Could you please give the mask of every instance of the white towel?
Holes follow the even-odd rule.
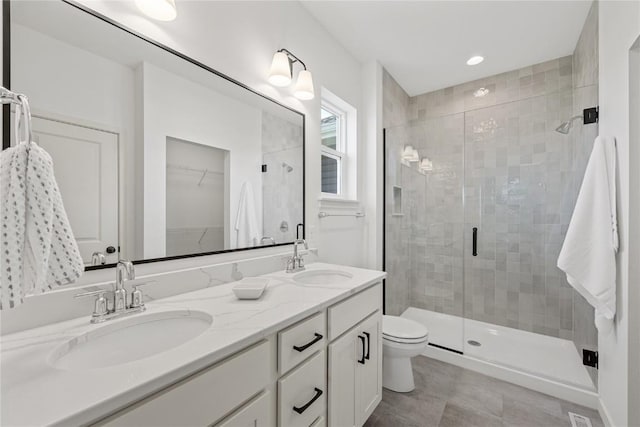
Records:
[[[0,217],[2,224],[0,235],[0,309],[13,308],[22,303],[25,296],[44,292],[54,287],[70,283],[78,279],[84,271],[84,265],[65,212],[59,190],[54,176],[52,159],[46,151],[33,142],[22,142],[0,153]],[[15,115],[21,115],[20,108]]]
[[[595,141],[565,240],[557,262],[558,267],[566,273],[568,282],[595,308],[595,323],[599,331],[606,334],[611,330],[616,310],[616,253],[618,249],[618,239],[616,205],[616,151],[614,138],[597,137]]]
[[[258,225],[254,196],[251,184],[248,182],[244,182],[241,189],[240,198],[235,226],[237,234],[237,248],[257,246],[260,242],[260,229]]]

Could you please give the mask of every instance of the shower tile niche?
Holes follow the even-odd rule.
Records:
[[[393,202],[392,215],[397,216],[401,216],[403,215],[402,202],[402,187],[401,187],[394,185],[392,189],[393,198]]]

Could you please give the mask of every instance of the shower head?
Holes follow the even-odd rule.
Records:
[[[555,131],[563,134],[568,134],[570,131],[573,125],[573,121],[584,118],[581,116],[575,116],[570,119],[569,120],[564,122],[559,126],[555,129]]]
[[[289,173],[293,171],[293,167],[285,162],[283,162],[282,165],[283,168],[285,168],[286,172]]]

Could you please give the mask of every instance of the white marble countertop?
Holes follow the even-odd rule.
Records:
[[[290,274],[279,272],[263,275],[271,279],[266,291],[259,300],[237,300],[232,291],[233,283],[216,286],[147,303],[146,314],[181,309],[202,311],[212,316],[213,322],[209,329],[192,340],[172,349],[147,358],[124,364],[99,369],[75,371],[57,369],[47,362],[52,352],[70,339],[107,324],[93,325],[89,324],[90,312],[84,317],[4,336],[1,340],[1,424],[5,426],[70,425],[86,424],[127,405],[184,377],[208,366],[270,335],[379,281],[386,275],[382,272],[321,263],[307,265],[307,270],[324,269],[338,269],[353,274],[353,278],[341,284],[325,285],[301,285],[293,282]],[[131,319],[134,315],[122,319]]]

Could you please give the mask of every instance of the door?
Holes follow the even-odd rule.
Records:
[[[381,315],[379,311],[371,316],[356,327],[357,341],[357,353],[358,359],[356,365],[355,383],[356,393],[356,413],[357,425],[362,426],[373,412],[381,400],[382,390],[382,373],[381,322]]]
[[[329,403],[328,409],[329,427],[350,427],[356,425],[355,404],[355,397],[356,345],[356,330],[352,329],[343,336],[332,343],[328,346],[328,381],[329,387],[328,391]]]
[[[118,232],[118,216],[119,212],[118,193],[118,134],[39,117],[33,117],[33,131],[36,141],[51,155],[54,165],[54,171],[71,226],[85,264],[90,265],[94,251],[105,254],[107,263],[117,262],[119,245]]]

